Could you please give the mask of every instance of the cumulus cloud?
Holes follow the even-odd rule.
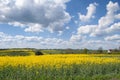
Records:
[[[98,40],[89,40],[85,42],[87,43],[86,48],[87,46],[87,44],[90,48],[97,49],[100,47],[102,47],[104,49],[112,49],[118,47],[119,47],[120,44],[117,42],[112,41]]]
[[[90,34],[91,32],[95,32],[94,31],[97,27],[97,25],[87,25],[83,26],[80,26],[77,30],[77,34]]]
[[[81,35],[76,34],[78,35],[72,35],[70,39],[70,42],[78,42],[82,41],[85,37]]]
[[[94,30],[96,31],[92,32],[92,36],[103,36],[108,35],[108,31],[110,35],[110,32],[113,32],[111,30],[113,30],[113,25],[114,27],[114,31],[115,31],[115,28],[118,28],[114,26],[116,26],[120,25],[116,22],[116,21],[120,20],[119,15],[120,13],[118,12],[120,9],[119,4],[117,2],[113,3],[114,2],[110,1],[109,2],[106,6],[106,11],[107,9],[106,15],[102,17],[98,20],[98,22],[97,26],[99,26]],[[111,26],[111,29],[110,28]]]
[[[108,42],[111,41],[113,39],[118,40],[119,42],[120,35],[118,35],[111,37],[106,38],[106,41],[102,40],[103,41],[99,40],[83,40],[83,41],[81,40],[87,38],[80,35],[73,35],[73,36],[70,41],[66,41],[62,39],[56,38],[44,38],[40,36],[32,36],[16,35],[14,36],[6,34],[2,32],[0,32],[0,46],[1,44],[0,48],[24,48],[22,47],[27,48],[39,48],[43,49],[41,48],[45,49],[43,48],[54,49],[52,48],[56,49],[58,48],[62,49],[69,48],[75,48],[73,49],[79,48],[77,49],[82,48],[97,49],[98,47],[103,46],[104,49],[113,48],[115,46],[119,46],[119,44],[112,41],[113,42]]]
[[[17,26],[24,27],[26,32],[40,32],[44,30],[45,29],[46,29],[52,32],[62,30],[64,25],[65,24],[69,22],[71,18],[71,17],[67,11],[66,13],[66,7],[65,3],[69,2],[69,0],[0,0],[0,23],[4,23],[14,25],[12,26]]]
[[[19,27],[24,28],[25,26],[25,24],[21,24],[20,22],[10,22],[7,24],[12,25],[15,27]]]
[[[119,26],[120,26],[119,22],[115,22],[115,21],[120,19],[119,17],[120,13],[119,15],[118,11],[120,8],[117,2],[114,3],[110,1],[106,6],[107,11],[105,16],[101,17],[98,21],[98,24],[94,25],[89,25],[81,26],[78,28],[78,32],[76,33],[81,34],[85,34],[89,33],[91,37],[92,36],[102,36],[114,31],[118,31],[119,30]]]
[[[6,34],[2,32],[0,32],[0,41],[3,42],[20,42],[18,41],[25,42],[31,41],[35,42],[33,41],[37,42],[42,40],[43,38],[42,37],[34,36],[27,36],[19,35],[13,36]]]
[[[110,41],[120,41],[120,35],[116,34],[112,36],[107,36],[105,39],[105,40]]]
[[[94,31],[97,27],[97,25],[87,25],[83,26],[80,26],[77,30],[77,34],[71,36],[70,41],[75,42],[81,42],[84,38],[85,40],[87,33],[89,35],[93,35],[90,33],[94,32]]]
[[[120,18],[117,17],[119,17],[117,13],[116,13],[120,8],[117,2],[114,3],[110,1],[107,5],[106,7],[107,11],[106,15],[100,18],[100,20],[98,22],[99,27],[103,27],[101,28],[106,27],[107,27],[112,24],[115,20],[116,19],[120,19]],[[115,18],[115,16],[116,16],[116,17]]]
[[[14,36],[6,34],[2,32],[0,32],[0,46],[1,44],[0,48],[12,48],[17,47],[18,48],[23,47],[34,48],[32,47],[37,48],[68,48],[69,46],[69,42],[61,39],[55,38],[45,38],[38,36],[31,36],[17,35]]]
[[[93,4],[88,4],[90,5],[86,8],[87,10],[87,11],[86,15],[84,15],[80,13],[79,14],[79,19],[84,22],[86,22],[95,17],[94,15],[96,11],[96,6],[99,4],[95,3],[91,3]]]
[[[116,23],[115,23],[108,28],[106,30],[107,33],[119,32],[120,30],[120,22]]]
[[[38,24],[31,24],[31,25],[23,31],[28,32],[43,32],[43,30],[42,27],[43,29],[42,25]]]
[[[104,17],[103,15],[98,21],[98,24],[94,25],[85,25],[78,27],[77,32],[76,34],[71,36],[70,41],[71,39],[75,41],[76,40],[77,42],[80,38],[81,41],[82,38],[81,37],[86,37],[86,36],[91,38],[96,37],[99,39],[101,38],[101,40],[105,38],[105,41],[107,39],[109,39],[109,37],[106,38],[104,37],[116,34],[118,34],[120,30],[120,21],[119,23],[120,17],[120,13],[118,12],[120,9],[119,4],[117,2],[113,3],[112,1],[108,1],[110,2],[106,5],[106,9],[107,11]],[[84,39],[85,39],[87,38],[83,38]]]

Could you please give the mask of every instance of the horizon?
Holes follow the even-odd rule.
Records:
[[[5,50],[9,49],[7,50],[12,49],[29,49],[33,50],[31,49],[42,50],[68,50],[66,49],[75,50],[82,50],[86,49],[91,50],[99,50],[101,48],[103,50],[120,50],[120,47],[116,48],[109,49],[105,49],[101,47],[97,48],[99,49],[95,49],[83,48],[27,48],[23,47],[21,48],[0,48],[0,50]]]

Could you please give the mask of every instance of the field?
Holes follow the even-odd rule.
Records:
[[[47,55],[35,56],[36,55],[28,56],[1,56],[0,59],[0,80],[120,80],[120,55],[118,54],[55,54],[49,55],[45,54]]]
[[[33,50],[23,49],[15,49],[17,50],[13,49],[2,49],[4,50],[0,50],[0,56],[24,56],[35,55]]]

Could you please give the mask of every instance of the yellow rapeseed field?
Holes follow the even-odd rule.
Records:
[[[109,55],[101,54],[97,55],[93,54],[89,55],[85,54],[71,54],[67,55],[69,54],[64,55],[60,54],[55,54],[57,55],[50,55],[34,56],[25,56],[27,57],[22,56],[10,57],[11,56],[0,57],[0,66],[5,66],[9,65],[13,66],[24,65],[28,67],[36,66],[37,65],[46,67],[47,66],[52,67],[56,67],[58,68],[63,66],[64,65],[79,64],[94,64],[92,63],[96,64],[100,64],[111,63],[120,63],[120,58],[114,56],[117,56],[115,55]],[[107,57],[104,57],[105,56]]]

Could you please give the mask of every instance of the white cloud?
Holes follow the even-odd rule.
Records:
[[[107,5],[106,7],[107,11],[106,15],[100,18],[99,23],[98,22],[99,27],[103,27],[101,28],[105,27],[105,28],[112,24],[115,20],[117,18],[114,16],[118,16],[119,15],[115,13],[120,9],[120,8],[117,2],[114,3],[110,1]]]
[[[84,26],[80,26],[77,31],[77,34],[82,34],[80,35],[85,34],[89,34],[93,32],[94,32],[94,31],[97,27],[97,25],[86,25]]]
[[[44,30],[44,29],[48,29],[47,30],[52,32],[57,31],[61,31],[63,28],[64,24],[68,23],[70,21],[71,17],[67,11],[66,13],[66,7],[65,3],[69,1],[69,0],[41,0],[43,1],[39,0],[0,0],[0,23],[4,23],[8,24],[8,23],[14,26],[20,26],[25,27],[25,31],[28,32],[40,32]],[[36,25],[40,25],[39,27],[37,26],[36,28]]]
[[[117,2],[113,3],[112,1],[109,1],[108,5],[106,6],[107,8],[107,12],[108,10],[107,14],[110,15],[108,14],[113,14],[117,11],[119,10],[119,4]]]
[[[93,31],[94,33],[94,31],[97,27],[97,25],[86,25],[84,26],[80,26],[77,30],[77,34],[72,35],[70,39],[71,42],[81,42],[81,41],[86,39],[86,35],[90,35],[91,37],[92,33]]]
[[[60,36],[63,34],[63,31],[58,31],[59,34],[57,35]]]
[[[108,31],[110,31],[110,27],[109,29],[110,25],[112,30],[113,28],[111,27],[116,25],[117,23],[115,21],[120,19],[119,17],[119,13],[118,12],[120,9],[120,8],[117,2],[114,3],[110,1],[109,2],[106,6],[107,11],[105,16],[101,17],[98,21],[98,28],[91,34],[94,36],[99,36],[108,35]],[[115,30],[115,27],[114,28]],[[111,30],[111,32],[112,32],[112,31]],[[114,24],[115,24],[115,25],[114,25]]]
[[[67,26],[66,29],[69,30],[70,28],[71,27]]]
[[[31,48],[51,48],[49,49],[54,48],[62,48],[60,49],[64,48],[68,48],[70,44],[68,43],[70,42],[61,39],[55,38],[45,38],[38,36],[30,36],[16,35],[14,36],[6,34],[2,32],[0,32],[0,46],[1,44],[0,48],[21,48],[25,47],[28,48],[26,47]]]
[[[101,17],[98,21],[98,24],[94,25],[88,25],[80,26],[77,31],[77,34],[80,35],[87,34],[92,37],[99,36],[99,37],[102,36],[108,35],[113,32],[119,31],[120,24],[118,23],[120,22],[115,22],[120,19],[120,15],[119,17],[120,14],[118,12],[120,9],[120,8],[117,2],[114,3],[110,1],[109,2],[106,6],[107,11],[105,16]]]
[[[51,49],[55,48],[55,49],[59,48],[63,49],[68,48],[72,48],[77,49],[82,48],[97,49],[102,46],[105,49],[112,48],[116,48],[114,47],[119,46],[119,44],[115,42],[112,41],[112,42],[101,40],[88,40],[84,39],[87,38],[80,35],[71,35],[73,36],[70,41],[66,41],[62,39],[56,38],[45,38],[38,36],[30,36],[16,35],[14,36],[6,34],[2,32],[0,32],[0,46],[1,44],[0,48],[24,48],[22,47],[27,48],[42,48],[40,49],[45,48]],[[112,37],[108,37],[107,40],[112,40],[114,39],[120,41],[120,35],[116,35]]]
[[[20,41],[24,42],[33,41],[37,42],[42,40],[42,37],[34,36],[27,36],[19,35],[13,36],[6,34],[2,32],[0,32],[0,41],[5,42],[10,42],[8,43],[12,42],[16,42]]]
[[[115,16],[116,19],[120,19],[120,14],[118,14],[116,15]]]
[[[96,6],[99,4],[95,3],[91,3],[93,4],[88,4],[90,5],[86,8],[87,10],[87,11],[86,15],[84,15],[80,13],[79,14],[79,19],[84,22],[86,22],[95,17],[94,15],[96,11]]]
[[[119,41],[120,39],[120,35],[116,34],[112,36],[108,36],[104,39],[108,41],[113,41],[114,40]]]
[[[70,39],[70,42],[81,42],[85,37],[81,35],[77,35],[79,34],[75,35],[72,35]]]
[[[118,11],[120,10],[120,8],[117,2],[114,3],[110,1],[109,2],[106,6],[107,11],[105,16],[103,16],[98,20],[98,24],[94,25],[85,25],[78,27],[77,32],[77,33],[71,36],[70,41],[79,42],[84,42],[83,46],[84,44],[84,48],[85,47],[89,46],[90,48],[90,44],[92,46],[98,47],[102,46],[106,44],[107,45],[104,47],[108,48],[113,46],[111,45],[115,46],[119,46],[118,41],[120,41],[120,40],[116,40],[114,43],[114,44],[110,41],[104,41],[107,40],[118,39],[120,36],[116,35],[115,36],[111,36],[111,35],[118,34],[120,33],[119,30],[120,32],[120,24],[119,20],[120,18],[119,14],[120,15]]]
[[[120,44],[117,42],[110,41],[100,40],[89,40],[85,42],[87,43],[86,47],[89,47],[95,49],[99,49],[97,48],[102,47],[104,49],[113,49],[117,47],[119,47]]]
[[[10,22],[7,24],[12,25],[16,27],[19,27],[24,28],[25,26],[25,24],[21,24],[20,22]]]
[[[116,23],[115,23],[108,28],[106,30],[107,33],[119,32],[120,30],[120,22]]]
[[[42,25],[38,24],[30,24],[30,26],[24,30],[26,31],[24,32],[43,32]]]
[[[4,37],[5,36],[3,32],[0,32],[0,37]]]

